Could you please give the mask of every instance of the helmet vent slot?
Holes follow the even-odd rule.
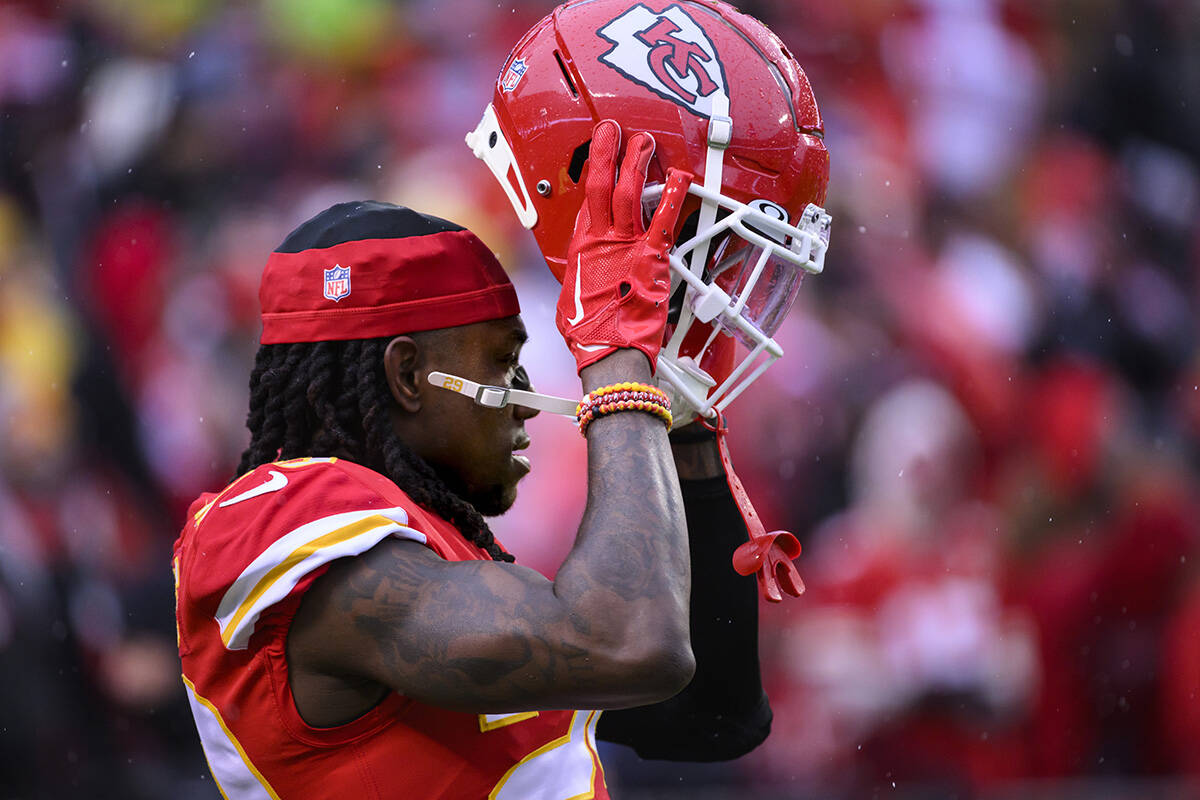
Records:
[[[743,169],[751,171],[772,178],[779,178],[779,172],[764,165],[748,157],[734,153],[729,153],[728,156],[733,162]]]
[[[568,175],[574,183],[578,184],[583,170],[584,165],[590,153],[590,144],[591,140],[589,139],[575,148],[568,166]]]
[[[579,93],[575,84],[571,77],[566,65],[560,54],[557,50],[553,53],[562,73],[564,79],[573,97],[577,99],[579,97]]]

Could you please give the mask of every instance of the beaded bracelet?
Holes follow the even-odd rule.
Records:
[[[651,385],[634,382],[623,382],[597,389],[584,396],[577,406],[576,413],[577,418],[581,416],[591,407],[606,403],[636,401],[648,402],[662,407],[669,411],[670,407],[669,397],[660,389]]]
[[[640,411],[652,414],[660,418],[669,429],[672,423],[669,397],[660,389],[651,385],[634,382],[624,382],[597,389],[585,395],[578,405],[576,418],[581,435],[586,435],[586,430],[596,418],[624,411]]]
[[[582,435],[586,436],[586,430],[594,420],[600,417],[624,411],[641,411],[652,414],[660,418],[669,429],[672,420],[670,411],[658,403],[648,401],[632,400],[627,400],[593,405],[583,413],[579,419],[579,428]]]

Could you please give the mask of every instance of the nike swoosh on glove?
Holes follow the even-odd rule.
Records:
[[[665,330],[670,288],[670,271],[666,254],[673,242],[674,231],[692,175],[669,169],[663,196],[647,230],[643,227],[641,199],[648,167],[655,145],[652,135],[642,132],[631,135],[617,173],[622,131],[614,120],[603,120],[594,128],[585,181],[585,200],[576,219],[555,320],[580,370],[620,348],[634,347],[644,352],[654,370]]]

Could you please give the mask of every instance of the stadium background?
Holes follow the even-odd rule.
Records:
[[[1200,293],[1200,12],[1191,0],[747,0],[741,5],[776,29],[808,72],[823,111],[833,163],[834,238],[825,275],[809,279],[780,336],[789,355],[732,409],[734,460],[768,522],[801,533],[806,597],[763,612],[763,667],[777,719],[769,742],[738,763],[710,766],[650,764],[610,751],[610,780],[620,797],[1170,798],[1200,796],[1200,629],[1197,304]],[[514,276],[533,335],[525,362],[540,388],[565,395],[578,388],[550,317],[557,288],[485,169],[464,147],[508,49],[551,3],[478,0],[63,0],[5,0],[0,22],[0,798],[215,798],[180,687],[172,633],[169,551],[189,499],[228,480],[244,440],[246,382],[257,337],[256,281],[266,255],[299,220],[336,201],[368,197],[410,204],[478,230]],[[543,416],[532,422],[534,471],[517,506],[495,529],[522,561],[551,573],[565,551],[584,496],[583,446],[567,422]]]

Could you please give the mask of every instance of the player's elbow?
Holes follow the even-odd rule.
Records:
[[[639,682],[653,697],[646,702],[656,702],[667,699],[679,693],[690,683],[695,673],[696,663],[691,643],[688,611],[685,604],[678,604],[677,613],[671,613],[671,604],[658,603],[651,611],[631,615],[628,619],[621,651],[632,674],[637,676]]]
[[[655,640],[626,654],[622,666],[626,687],[635,688],[638,702],[647,704],[668,699],[682,691],[691,681],[695,673],[696,663],[690,642],[686,636]]]
[[[653,682],[659,694],[659,700],[666,700],[680,693],[691,683],[696,671],[696,660],[689,642],[685,641],[682,645],[660,653],[654,662],[654,671],[660,676]]]

